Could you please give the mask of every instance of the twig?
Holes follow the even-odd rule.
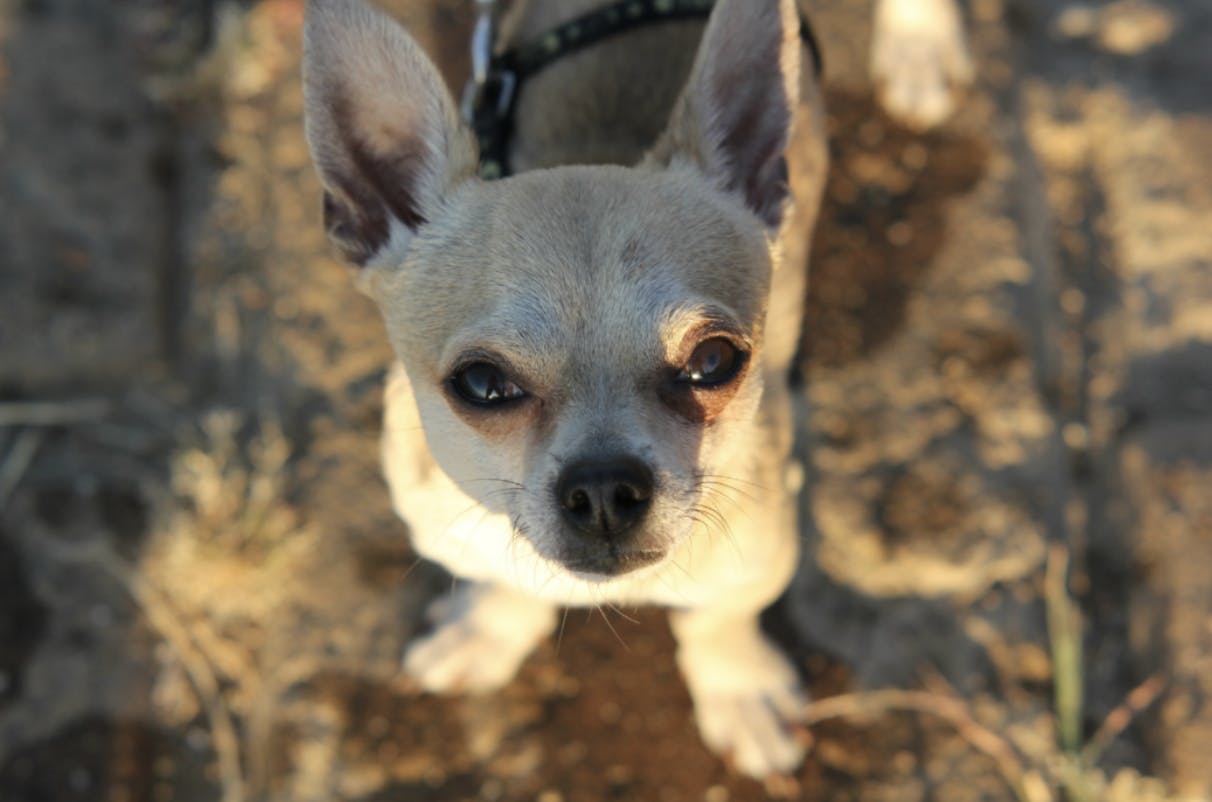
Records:
[[[174,651],[187,673],[209,722],[223,790],[221,802],[243,802],[247,799],[240,759],[240,742],[234,722],[223,698],[218,680],[204,652],[196,646],[186,626],[157,589],[104,544],[94,544],[89,546],[55,547],[54,554],[61,559],[77,562],[91,563],[100,567],[121,583],[147,617],[149,621]]]
[[[11,449],[0,465],[0,508],[4,507],[13,492],[32,463],[42,440],[42,432],[35,429],[26,429],[19,432]]]
[[[1081,755],[1083,766],[1093,767],[1106,749],[1129,725],[1138,714],[1152,704],[1165,689],[1167,682],[1163,672],[1157,672],[1149,677],[1126,696],[1123,702],[1110,712],[1082,749]]]
[[[0,427],[23,426],[51,426],[77,423],[102,419],[110,413],[111,407],[110,403],[102,399],[84,399],[86,400],[55,402],[10,402],[0,403]]]
[[[1026,770],[1023,762],[1010,743],[975,720],[967,704],[959,699],[921,691],[894,689],[881,690],[840,695],[814,701],[808,707],[804,722],[809,725],[828,719],[877,715],[891,711],[912,712],[931,715],[949,723],[964,740],[975,749],[993,760],[1000,774],[1020,802],[1041,802],[1028,789],[1024,781]]]

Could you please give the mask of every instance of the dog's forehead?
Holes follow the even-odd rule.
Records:
[[[501,270],[507,286],[499,297],[502,323],[509,326],[528,319],[542,322],[539,327],[554,336],[573,336],[588,345],[601,336],[618,341],[621,331],[640,335],[679,312],[711,300],[734,309],[744,326],[757,311],[766,287],[761,275],[769,269],[766,242],[750,216],[717,202],[715,194],[692,182],[631,169],[602,167],[561,169],[520,176],[518,181],[502,184],[502,199],[494,205],[491,269]]]
[[[531,172],[497,184],[491,200],[494,237],[491,244],[505,268],[526,271],[537,269],[544,275],[560,273],[575,281],[611,284],[638,281],[657,274],[674,275],[701,292],[733,292],[752,278],[748,273],[764,258],[764,237],[754,218],[737,205],[732,204],[695,172],[654,171],[608,166],[578,166]]]

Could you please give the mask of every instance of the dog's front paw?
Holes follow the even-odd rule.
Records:
[[[756,687],[743,691],[697,694],[694,699],[697,724],[704,742],[740,772],[759,779],[792,772],[803,762],[808,742],[802,723],[807,701],[806,696],[797,684],[790,687],[779,685],[764,688]]]
[[[403,665],[405,672],[425,690],[436,693],[483,692],[498,688],[508,683],[528,655],[554,625],[554,611],[544,603],[487,585],[473,584],[437,600],[430,608],[429,615],[435,627],[433,632],[412,642],[405,650]]]
[[[755,629],[739,633],[737,639],[714,639],[702,642],[681,638],[678,660],[693,699],[696,719],[702,737],[707,746],[730,762],[738,771],[756,778],[767,778],[792,772],[802,762],[809,741],[803,723],[808,700],[795,670],[788,660]]]
[[[880,0],[875,16],[871,60],[871,70],[881,105],[890,116],[915,129],[923,130],[939,124],[951,114],[960,91],[971,83],[974,71],[965,40],[961,19],[953,0]]]
[[[486,692],[501,687],[512,678],[530,650],[496,638],[463,622],[452,622],[411,643],[404,653],[404,671],[425,690],[434,693]]]

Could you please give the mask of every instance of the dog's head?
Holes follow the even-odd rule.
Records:
[[[789,196],[783,154],[791,128],[799,71],[798,24],[792,0],[720,0],[710,20],[691,76],[660,141],[639,167],[560,167],[487,183],[476,179],[477,148],[435,68],[402,29],[358,0],[311,0],[306,26],[305,79],[308,140],[326,190],[323,209],[330,237],[347,260],[361,267],[362,284],[381,307],[394,347],[408,372],[431,452],[462,490],[492,510],[506,512],[539,553],[583,577],[605,579],[660,560],[710,512],[703,502],[720,475],[752,455],[762,386],[762,340],[777,234]]]

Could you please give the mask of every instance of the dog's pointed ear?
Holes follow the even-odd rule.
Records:
[[[710,17],[687,85],[675,106],[668,126],[648,158],[659,164],[672,165],[689,162],[708,175],[722,190],[738,194],[752,211],[773,228],[780,224],[789,192],[784,151],[788,143],[799,97],[801,49],[798,14],[793,0],[720,0]]]
[[[360,266],[401,260],[412,234],[434,214],[451,188],[475,173],[477,154],[473,136],[460,122],[457,110],[437,70],[413,39],[395,22],[362,0],[308,0],[305,19],[303,73],[307,142],[324,187],[324,222],[330,239],[347,260]]]

